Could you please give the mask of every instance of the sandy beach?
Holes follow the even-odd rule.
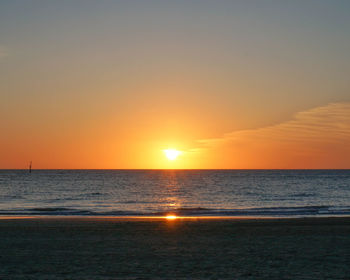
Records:
[[[174,220],[154,219],[86,218],[8,218],[0,220],[0,279],[350,279],[350,218],[267,219],[178,219]]]

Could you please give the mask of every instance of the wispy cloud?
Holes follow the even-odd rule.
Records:
[[[292,120],[275,125],[256,129],[236,131],[217,138],[203,139],[198,141],[200,148],[208,151],[213,150],[223,149],[242,156],[250,155],[252,159],[261,157],[278,158],[285,157],[286,159],[300,155],[299,160],[312,157],[316,157],[322,154],[327,154],[329,158],[335,157],[345,163],[345,157],[350,154],[350,102],[344,102],[342,103],[332,103],[325,106],[315,108],[302,112],[297,113]]]
[[[259,139],[264,140],[271,140],[285,142],[306,142],[304,141],[321,142],[329,141],[332,142],[337,142],[345,140],[350,141],[350,102],[348,103],[333,103],[326,106],[316,108],[306,111],[297,113],[294,118],[294,119],[277,125],[250,130],[242,130],[226,134],[218,138],[204,139],[197,141],[206,145],[214,145],[222,142],[239,140],[243,137],[246,138],[250,138],[255,141]]]

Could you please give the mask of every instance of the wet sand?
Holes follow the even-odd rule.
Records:
[[[350,279],[350,218],[267,219],[178,219],[174,220],[152,219],[83,218],[22,218],[18,219],[0,219],[0,279]]]

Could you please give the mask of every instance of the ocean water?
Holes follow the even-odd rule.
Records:
[[[339,216],[350,216],[350,170],[33,170],[31,174],[26,170],[0,170],[0,215],[74,215],[95,216],[99,215],[122,216],[161,216],[170,213],[182,216],[246,216],[269,217]]]

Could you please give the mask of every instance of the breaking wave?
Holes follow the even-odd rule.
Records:
[[[87,209],[79,209],[60,207],[49,207],[9,210],[0,210],[0,215],[27,215],[50,216],[120,216],[155,216],[153,217],[163,216],[170,213],[180,216],[189,217],[193,216],[206,217],[219,217],[223,216],[228,217],[242,217],[246,216],[267,217],[297,217],[320,216],[350,216],[350,206],[340,206],[336,207],[332,206],[307,206],[303,207],[278,207],[256,208],[232,209],[214,209],[198,207],[186,207],[161,211],[153,212],[123,211],[116,210],[108,211],[94,211]]]

